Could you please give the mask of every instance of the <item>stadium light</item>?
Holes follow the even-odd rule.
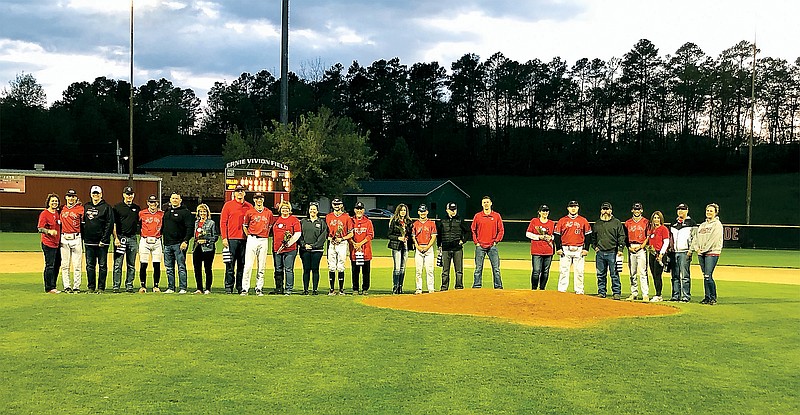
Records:
[[[133,94],[134,86],[134,4],[134,0],[131,0],[130,5],[130,77],[129,110],[129,142],[128,165],[128,186],[133,187],[133,132],[134,92]]]

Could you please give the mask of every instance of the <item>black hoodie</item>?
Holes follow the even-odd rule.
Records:
[[[112,207],[101,199],[97,205],[90,201],[84,205],[84,213],[81,225],[81,232],[83,241],[89,245],[97,245],[101,242],[109,246],[114,224],[114,216]]]
[[[164,210],[164,215],[162,227],[163,240],[165,245],[172,245],[179,244],[183,242],[189,242],[193,235],[194,229],[194,219],[190,211],[183,204],[176,208],[169,205]]]

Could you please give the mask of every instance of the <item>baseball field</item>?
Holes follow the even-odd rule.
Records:
[[[643,413],[800,413],[798,373],[800,369],[800,256],[798,252],[725,250],[717,270],[719,305],[701,306],[702,279],[693,279],[693,303],[649,303],[618,301],[553,292],[558,266],[554,261],[547,292],[530,292],[525,244],[502,244],[504,291],[470,289],[422,295],[391,296],[391,260],[384,256],[374,259],[371,296],[255,296],[139,294],[43,294],[41,252],[19,246],[37,246],[24,236],[1,234],[0,239],[0,355],[0,405],[5,413],[444,413]],[[587,263],[587,293],[596,290],[594,268]],[[222,287],[221,259],[216,260],[215,287]],[[413,289],[413,260],[406,276],[406,291]],[[465,260],[467,285],[471,282],[472,260]],[[627,269],[622,275],[624,297],[629,291]],[[487,264],[483,287],[492,286]],[[665,281],[665,297],[670,293],[668,276]],[[267,288],[273,285],[268,265]],[[695,263],[692,276],[701,275]]]

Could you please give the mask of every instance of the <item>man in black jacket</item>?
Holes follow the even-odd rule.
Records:
[[[107,255],[114,222],[113,208],[103,200],[101,186],[95,185],[90,188],[91,201],[84,206],[85,210],[81,227],[81,235],[85,245],[86,265],[88,284],[88,292],[102,293],[105,289],[107,274]],[[98,272],[96,278],[96,267]]]
[[[606,275],[610,272],[611,282],[611,286],[614,300],[621,300],[621,284],[617,266],[618,261],[621,265],[622,257],[622,253],[626,243],[625,231],[621,222],[613,216],[612,205],[608,202],[604,202],[601,206],[600,218],[593,226],[593,242],[596,252],[596,265],[598,292],[598,297],[606,297]]]
[[[136,271],[136,258],[138,250],[138,243],[137,236],[139,233],[139,213],[141,209],[133,200],[135,196],[134,191],[132,187],[125,187],[123,191],[123,201],[115,205],[113,209],[115,221],[114,233],[114,260],[112,277],[113,285],[113,292],[118,293],[121,287],[122,271],[123,259],[127,265],[125,287],[127,293],[133,293],[133,283]]]
[[[176,193],[172,193],[170,200],[170,205],[164,211],[164,215],[162,229],[164,245],[164,257],[166,272],[168,280],[168,288],[164,293],[171,293],[175,292],[175,265],[177,261],[179,283],[179,293],[182,294],[186,293],[187,284],[186,253],[189,242],[193,235],[194,219],[191,213],[186,207],[181,204],[182,199],[180,195]]]
[[[454,289],[463,289],[463,244],[471,238],[471,232],[464,222],[457,214],[457,205],[451,202],[446,205],[446,210],[448,217],[440,220],[437,224],[437,232],[439,236],[437,240],[440,250],[442,261],[442,271],[441,278],[442,282],[440,291],[445,291],[449,289],[450,264],[452,259],[453,266],[456,276]]]

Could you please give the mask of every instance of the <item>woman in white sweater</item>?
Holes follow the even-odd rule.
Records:
[[[692,242],[692,250],[697,252],[700,266],[704,276],[704,287],[705,295],[700,304],[714,305],[717,301],[716,285],[713,276],[713,272],[717,264],[723,245],[723,226],[718,217],[719,207],[715,202],[707,205],[705,210],[706,220],[700,224],[696,236]]]

